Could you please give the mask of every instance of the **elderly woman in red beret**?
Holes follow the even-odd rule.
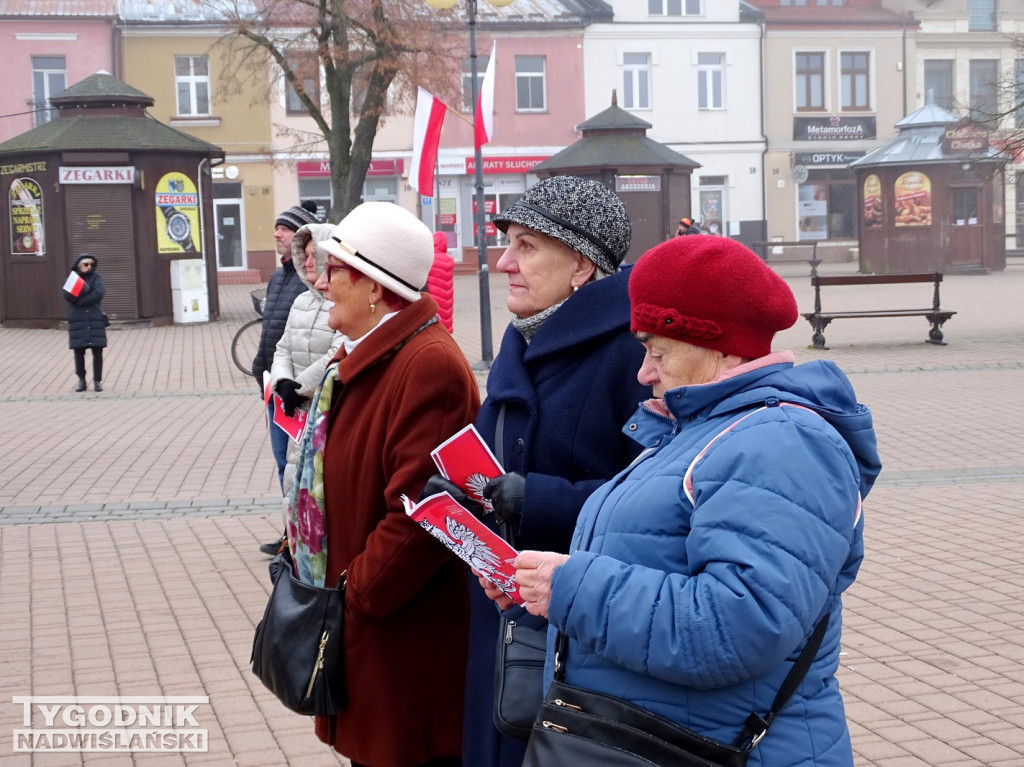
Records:
[[[775,333],[794,324],[798,311],[790,288],[752,252],[729,238],[700,235],[672,238],[639,258],[630,278],[631,327],[646,353],[637,378],[653,387],[654,399],[642,405],[624,429],[647,447],[643,455],[589,498],[577,523],[570,555],[525,550],[516,559],[517,575],[529,612],[547,616],[552,629],[567,637],[564,683],[622,698],[714,740],[729,744],[740,741],[748,713],[765,713],[819,621],[827,627],[803,683],[750,756],[748,765],[852,767],[852,748],[836,678],[841,626],[841,596],[854,580],[863,556],[861,502],[880,470],[870,412],[858,401],[847,377],[830,361],[813,361],[796,367],[792,353],[770,349]],[[503,606],[509,603],[491,588],[487,592]]]
[[[468,619],[467,568],[406,515],[400,496],[417,492],[435,471],[430,451],[474,419],[479,405],[479,387],[462,351],[438,321],[436,301],[420,292],[433,262],[432,233],[414,215],[392,203],[368,202],[357,207],[317,247],[327,253],[326,268],[315,284],[333,304],[328,313],[328,326],[342,334],[342,345],[314,396],[303,441],[307,444],[290,497],[289,541],[300,579],[316,584],[333,583],[347,570],[344,642],[348,708],[336,716],[316,718],[316,734],[359,767],[453,767],[461,763],[462,706]]]

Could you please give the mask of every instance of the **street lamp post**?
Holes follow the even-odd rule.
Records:
[[[466,0],[470,46],[471,86],[473,113],[474,172],[475,187],[474,194],[475,205],[474,222],[478,246],[478,268],[481,336],[481,360],[472,366],[476,370],[488,370],[493,360],[493,346],[491,320],[485,203],[481,145],[476,140],[476,133],[480,94],[478,75],[476,40],[476,22],[477,0]],[[458,0],[425,0],[430,6],[439,9],[448,9],[454,6]],[[514,0],[487,0],[492,5],[498,7],[509,5]]]

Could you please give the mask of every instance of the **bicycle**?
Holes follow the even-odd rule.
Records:
[[[257,351],[262,333],[263,313],[263,308],[265,300],[265,289],[250,291],[250,296],[255,310],[260,316],[243,324],[235,334],[231,343],[231,356],[236,367],[246,375],[252,376],[252,363]]]

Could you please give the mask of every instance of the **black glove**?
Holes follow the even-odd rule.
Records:
[[[282,400],[282,404],[285,414],[289,417],[294,417],[296,408],[304,402],[307,398],[297,393],[300,386],[296,381],[289,379],[279,379],[275,385],[274,390],[278,397]]]
[[[492,503],[495,520],[500,524],[507,525],[513,530],[517,529],[521,520],[526,479],[524,475],[514,472],[510,472],[489,480],[483,489],[482,493],[484,498]]]
[[[468,510],[476,517],[480,519],[488,512],[482,505],[468,495],[462,488],[441,475],[437,473],[428,479],[419,497],[419,502],[429,496],[444,492],[448,492],[456,502]]]

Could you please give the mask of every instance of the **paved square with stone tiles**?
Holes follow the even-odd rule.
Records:
[[[81,765],[347,765],[314,737],[310,720],[287,712],[254,678],[248,664],[252,635],[268,596],[267,560],[256,548],[280,530],[280,498],[256,386],[230,363],[229,345],[236,328],[254,316],[247,292],[257,286],[222,286],[222,318],[213,324],[110,330],[103,393],[73,394],[72,358],[64,331],[0,329],[4,352],[0,396],[0,629],[0,767]],[[1024,509],[1024,264],[1018,260],[997,274],[947,276],[942,286],[943,307],[959,312],[944,327],[948,346],[925,345],[928,327],[924,318],[837,320],[826,330],[829,351],[810,350],[811,329],[804,319],[778,337],[776,348],[793,348],[799,360],[831,357],[850,375],[861,401],[873,409],[885,469],[866,503],[866,557],[858,579],[845,597],[842,684],[858,767],[1019,767],[1024,764],[1024,562],[1020,530]],[[195,754],[14,753],[13,731],[24,726],[19,696],[209,696],[194,714],[209,736],[209,751]],[[826,288],[821,299],[826,309],[901,308],[931,305],[930,285]],[[479,280],[468,274],[456,278],[455,337],[472,363],[480,359]],[[805,262],[775,264],[793,288],[803,312],[814,306]],[[490,294],[495,352],[509,318],[502,275],[491,275]],[[822,273],[853,273],[854,264],[823,264]]]

